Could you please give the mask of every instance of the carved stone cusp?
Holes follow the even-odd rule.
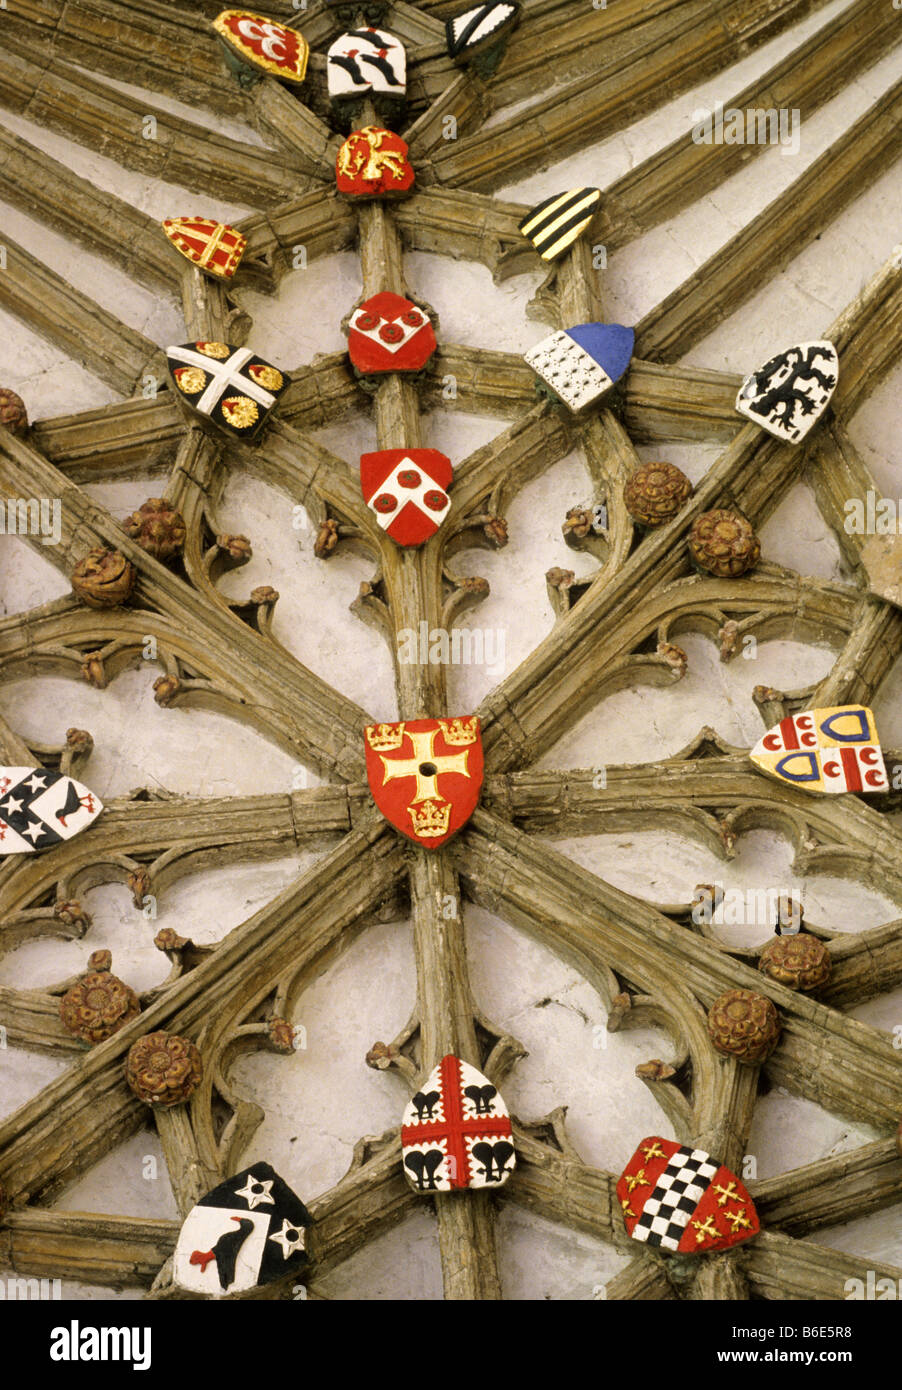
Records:
[[[68,925],[80,928],[79,935],[83,935],[91,925],[92,919],[77,900],[58,901],[54,906],[54,917]]]
[[[667,462],[650,462],[641,465],[632,474],[624,487],[624,502],[631,517],[641,526],[651,528],[663,525],[674,519],[693,491],[691,482],[680,469]]]
[[[775,936],[766,944],[759,958],[758,967],[767,976],[791,989],[803,991],[813,991],[827,983],[832,972],[832,958],[825,943],[808,933],[800,933],[795,935]]]
[[[247,563],[252,557],[252,544],[247,536],[226,534],[216,537],[216,544],[224,556],[235,565]]]
[[[135,567],[118,551],[102,547],[94,547],[76,566],[72,575],[72,588],[77,597],[91,608],[102,609],[117,607],[125,602],[133,591],[136,575]]]
[[[327,518],[321,523],[314,545],[314,555],[320,559],[325,559],[336,549],[339,538],[339,531],[338,522],[332,518]]]
[[[8,388],[0,388],[0,425],[15,435],[23,437],[29,428],[26,407],[22,398],[15,392]]]
[[[765,1061],[777,1046],[782,1029],[780,1017],[773,1003],[765,997],[744,989],[734,989],[726,992],[715,1001],[708,1014],[708,1033],[715,1048],[723,1055],[743,1063],[754,1064]]]
[[[506,519],[500,516],[490,516],[483,524],[484,533],[489,541],[498,549],[504,547],[508,542],[508,525]]]
[[[92,955],[89,962],[90,968],[62,997],[59,1008],[61,1021],[68,1032],[89,1046],[99,1043],[112,1036],[140,1013],[140,1003],[133,989],[111,973],[111,956],[109,951],[98,951]]]
[[[140,508],[123,521],[122,525],[127,534],[150,555],[162,561],[170,559],[182,552],[186,537],[186,528],[183,516],[164,498],[150,498],[142,504]]]
[[[182,688],[181,681],[175,675],[164,675],[156,679],[153,684],[155,702],[164,707],[170,706],[175,700]]]
[[[692,560],[696,567],[720,578],[731,578],[743,575],[757,564],[761,553],[760,542],[747,518],[736,512],[725,509],[715,509],[699,516],[692,526],[689,537],[689,549]]]
[[[658,642],[655,653],[671,668],[675,680],[681,679],[686,673],[688,666],[688,657],[685,651],[676,645],[668,642]]]
[[[139,1099],[150,1105],[168,1108],[187,1102],[202,1079],[202,1064],[200,1052],[191,1040],[163,1031],[158,1031],[147,1035],[135,1042],[129,1052],[126,1064],[126,1079],[130,1088]]]
[[[149,871],[142,866],[130,872],[127,877],[127,885],[132,894],[135,906],[139,908],[143,907],[145,898],[152,892]]]
[[[718,637],[720,644],[720,660],[725,663],[735,654],[738,644],[738,623],[732,619],[727,619],[718,631]]]
[[[106,688],[106,676],[102,658],[99,652],[95,651],[87,654],[80,668],[81,675],[87,682],[96,688],[101,690]]]
[[[290,1021],[280,1017],[274,1017],[269,1020],[267,1026],[267,1036],[270,1044],[276,1052],[286,1054],[295,1052],[295,1030]]]

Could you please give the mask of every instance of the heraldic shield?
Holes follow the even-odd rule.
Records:
[[[764,772],[802,790],[824,793],[859,792],[887,792],[890,788],[873,715],[869,708],[856,705],[809,710],[785,718],[765,733],[749,754],[752,762]]]
[[[628,1233],[633,1239],[667,1251],[688,1254],[727,1249],[756,1235],[761,1229],[752,1199],[740,1179],[706,1152],[655,1136],[642,1141],[618,1181],[616,1189]]]
[[[434,850],[443,844],[467,822],[478,803],[483,777],[484,762],[479,718],[475,717],[448,718],[369,725],[365,731],[365,753],[369,786],[378,809],[395,828],[421,847]]]
[[[452,483],[453,471],[450,460],[437,449],[383,450],[362,455],[360,461],[361,483],[364,499],[375,514],[380,527],[401,546],[417,546],[436,533],[448,512],[450,501],[446,488]]]
[[[0,855],[28,853],[49,849],[78,834],[92,823],[104,808],[100,799],[84,785],[69,776],[48,768],[19,766],[0,766]]]
[[[260,1161],[217,1186],[192,1208],[181,1227],[173,1259],[173,1278],[176,1285],[184,1289],[217,1297],[243,1292],[304,1269],[308,1261],[305,1245],[305,1229],[313,1222],[304,1204],[269,1164]]]
[[[401,1133],[404,1174],[417,1192],[425,1195],[465,1188],[497,1188],[507,1181],[516,1165],[509,1111],[497,1090],[480,1071],[453,1055],[447,1055],[429,1075],[422,1089],[412,1097],[403,1114]]]

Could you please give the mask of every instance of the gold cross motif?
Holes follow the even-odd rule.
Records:
[[[714,1185],[714,1192],[721,1194],[718,1198],[718,1205],[722,1207],[729,1200],[742,1201],[736,1189],[735,1182],[729,1181],[727,1188],[720,1185]]]
[[[642,1186],[651,1185],[645,1175],[644,1168],[640,1168],[635,1175],[625,1174],[625,1180],[630,1193],[638,1186]]]
[[[468,763],[469,750],[452,755],[436,756],[433,752],[434,741],[440,731],[436,729],[431,731],[407,732],[412,742],[414,755],[412,759],[394,759],[380,754],[384,769],[383,784],[400,777],[414,776],[416,780],[416,794],[413,798],[413,804],[429,799],[443,800],[437,788],[437,776],[444,772],[456,772],[469,778]],[[424,768],[433,768],[432,772],[423,772]]]
[[[752,1229],[752,1222],[747,1218],[745,1209],[743,1206],[738,1212],[728,1212],[724,1213],[726,1219],[732,1223],[732,1233],[734,1233],[739,1229]]]
[[[720,1238],[722,1234],[713,1222],[713,1217],[709,1216],[704,1223],[697,1221],[692,1221],[691,1224],[696,1230],[696,1239],[698,1244],[701,1244],[706,1236],[716,1239]]]
[[[624,1217],[631,1217],[635,1218],[636,1214],[632,1210],[630,1205],[629,1198],[621,1199],[621,1206]]]
[[[640,1149],[645,1157],[646,1161],[650,1162],[654,1157],[667,1157],[658,1144],[657,1139],[648,1146]]]

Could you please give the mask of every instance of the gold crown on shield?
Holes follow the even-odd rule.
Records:
[[[453,746],[459,746],[468,745],[476,742],[478,735],[478,717],[458,718],[439,721],[442,732],[447,743]]]
[[[401,747],[404,738],[405,724],[402,722],[398,724],[377,724],[366,727],[366,738],[371,748],[378,752],[385,752],[395,750]]]
[[[407,808],[410,815],[414,833],[420,838],[435,838],[447,834],[451,811],[450,803],[432,798],[421,803],[412,805]]]

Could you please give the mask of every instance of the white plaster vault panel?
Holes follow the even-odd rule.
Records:
[[[241,1059],[232,1073],[236,1090],[267,1109],[246,1159],[269,1158],[308,1200],[334,1183],[346,1169],[355,1139],[398,1123],[405,1095],[395,1079],[364,1067],[363,1055],[376,1039],[390,1039],[409,1015],[416,987],[408,922],[377,925],[355,939],[298,1001],[294,1019],[306,1028],[306,1046],[285,1060],[258,1053]],[[570,1137],[586,1161],[618,1171],[641,1134],[673,1132],[633,1070],[638,1062],[667,1053],[668,1039],[652,1030],[607,1034],[602,1003],[588,983],[527,936],[471,906],[465,914],[474,989],[480,1008],[529,1048],[503,1088],[512,1110],[529,1121],[565,1103]],[[150,662],[99,691],[62,679],[18,680],[0,690],[0,712],[27,737],[57,741],[71,725],[89,728],[97,741],[86,780],[106,799],[144,785],[197,796],[289,790],[297,765],[261,737],[222,717],[155,706],[151,685],[160,668]],[[382,720],[397,717],[391,662],[381,639],[347,612],[368,566],[344,555],[323,566],[312,557],[313,532],[293,501],[236,471],[217,508],[221,527],[250,535],[255,557],[222,582],[229,595],[269,582],[280,591],[276,634],[300,660]],[[747,747],[761,730],[750,689],[761,682],[792,689],[826,673],[836,653],[788,641],[760,643],[755,660],[721,663],[711,641],[691,632],[679,638],[689,657],[688,675],[670,688],[636,686],[605,698],[540,761],[547,768],[650,761],[675,753],[707,723],[732,743]],[[611,257],[605,277],[609,316],[632,324],[786,187],[899,75],[899,55],[893,52],[805,122],[798,156],[767,149],[707,198]],[[817,336],[889,255],[900,234],[899,171],[891,170],[800,255],[688,355],[694,365],[742,373],[800,335]],[[162,924],[211,943],[274,897],[317,858],[308,854],[192,876],[167,891],[156,922],[144,920],[121,885],[102,886],[86,895],[95,922],[85,942],[36,942],[2,961],[0,984],[37,985],[80,969],[89,950],[109,946],[117,972],[141,990],[167,974],[151,938]],[[834,929],[859,930],[902,915],[873,885],[793,874],[790,846],[771,831],[744,834],[728,862],[679,835],[646,831],[557,842],[557,848],[619,887],[667,905],[688,900],[699,881],[747,889],[765,883],[800,889],[811,920]],[[581,457],[572,454],[526,487],[509,508],[510,543],[503,552],[471,551],[453,558],[456,573],[486,575],[492,594],[464,623],[498,631],[504,641],[493,665],[450,668],[449,697],[460,710],[471,708],[530,652],[553,622],[543,574],[554,564],[588,574],[592,560],[565,547],[559,529],[568,507],[590,500],[592,488]],[[725,100],[844,9],[838,0],[728,70],[613,136],[499,193],[531,203],[573,184],[607,185],[692,126],[696,108]],[[257,349],[289,371],[345,344],[339,319],[361,292],[356,255],[342,251],[286,276],[276,298],[240,291]],[[484,267],[417,253],[404,261],[410,291],[435,307],[446,339],[522,353],[544,333],[524,312],[543,276],[522,275],[495,287]],[[513,1299],[592,1299],[626,1261],[611,1247],[504,1205],[498,1233],[504,1294]],[[320,1281],[328,1298],[432,1300],[442,1297],[434,1222],[425,1207]],[[182,336],[177,302],[150,293],[54,232],[0,205],[0,225],[53,268],[162,346]],[[1,312],[3,383],[23,393],[35,420],[110,402],[115,393],[17,322]],[[158,1140],[150,1128],[119,1147],[59,1198],[56,1207],[174,1217],[175,1209]],[[762,1178],[868,1141],[874,1135],[776,1089],[758,1105],[750,1142]],[[250,211],[147,178],[17,117],[3,117],[12,130],[155,218],[199,212],[229,221]],[[761,528],[764,558],[827,581],[845,579],[839,551],[806,486],[798,484]],[[858,412],[850,432],[886,494],[902,497],[902,445],[897,424],[902,365]],[[67,584],[39,553],[0,537],[0,612],[14,613],[69,592]],[[902,1208],[811,1236],[817,1242],[897,1263],[902,1245]],[[63,1071],[68,1063],[9,1048],[0,1052],[0,1115],[10,1113]],[[458,461],[502,428],[498,422],[438,410],[424,419],[424,441]],[[902,669],[897,666],[874,703],[885,745],[902,747]],[[350,460],[376,443],[371,419],[354,415],[316,436]],[[89,487],[90,494],[122,516],[158,490],[158,476]],[[720,451],[683,444],[639,449],[642,458],[667,457],[698,481]],[[890,1031],[902,1016],[902,989],[859,1006],[853,1015]],[[761,940],[761,925],[717,923],[715,935],[740,946]],[[137,1292],[66,1285],[63,1296],[133,1298]],[[216,129],[252,144],[264,143],[241,123],[218,119]],[[198,120],[198,112],[153,94],[149,101]]]

